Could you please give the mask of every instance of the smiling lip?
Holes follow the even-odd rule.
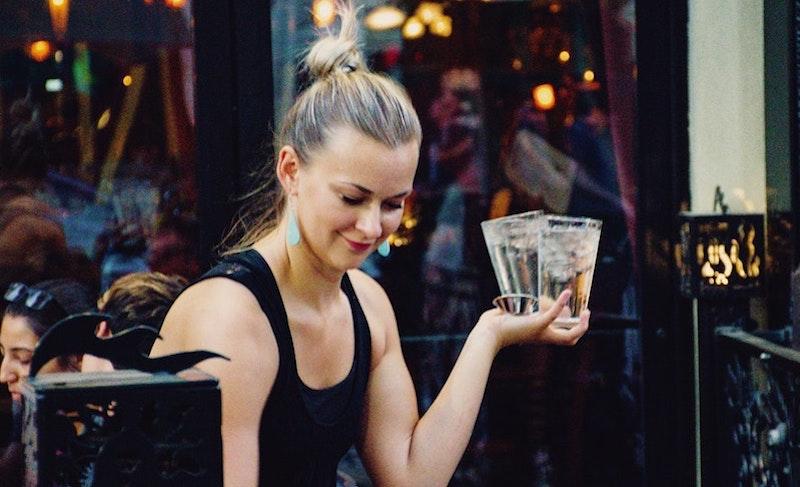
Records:
[[[355,242],[346,238],[347,237],[343,237],[353,251],[361,253],[366,251],[370,248],[372,244],[368,244]]]

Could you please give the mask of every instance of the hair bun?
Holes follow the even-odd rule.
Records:
[[[337,13],[341,20],[341,28],[338,36],[328,35],[318,40],[310,49],[305,59],[305,64],[313,81],[338,73],[347,73],[359,70],[365,70],[366,66],[358,44],[358,26],[357,13],[350,2],[337,3]]]

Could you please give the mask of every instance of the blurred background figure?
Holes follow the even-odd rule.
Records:
[[[4,290],[13,282],[19,281],[29,284],[47,279],[64,277],[68,275],[70,265],[65,234],[57,211],[47,203],[45,178],[48,166],[48,153],[42,130],[42,124],[38,108],[27,97],[13,103],[9,111],[9,120],[0,150],[0,289]]]
[[[157,272],[140,272],[127,275],[116,280],[97,302],[97,309],[113,317],[109,322],[101,322],[98,326],[97,335],[102,338],[107,338],[134,326],[143,325],[159,330],[170,307],[174,301],[187,285],[187,281],[180,276],[168,275]],[[109,371],[114,369],[112,362],[86,354],[82,362],[81,372]],[[153,340],[140,344],[140,351],[145,354],[149,353]]]

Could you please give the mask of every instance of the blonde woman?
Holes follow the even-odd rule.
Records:
[[[566,293],[548,313],[517,317],[492,310],[484,313],[472,331],[444,388],[425,414],[419,417],[413,385],[402,356],[394,312],[381,286],[357,269],[371,252],[388,253],[387,238],[400,224],[405,198],[410,194],[417,165],[421,134],[418,118],[406,93],[398,84],[367,69],[356,44],[357,20],[349,5],[340,5],[341,34],[322,38],[312,48],[304,61],[314,82],[301,93],[285,118],[276,141],[277,154],[266,181],[239,223],[245,234],[219,266],[186,290],[170,309],[152,356],[192,349],[208,349],[231,357],[231,362],[208,360],[200,367],[219,378],[222,393],[224,477],[226,486],[282,485],[334,485],[338,460],[354,442],[376,485],[442,486],[448,483],[470,438],[495,354],[505,345],[527,342],[573,344],[587,331],[588,312],[579,326],[567,331],[550,326],[568,297]]]

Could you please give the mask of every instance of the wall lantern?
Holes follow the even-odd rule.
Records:
[[[762,214],[744,214],[698,215],[684,213],[679,216],[681,250],[679,254],[680,288],[684,296],[694,298],[724,298],[757,294],[761,290],[763,270],[765,259],[764,218]]]

